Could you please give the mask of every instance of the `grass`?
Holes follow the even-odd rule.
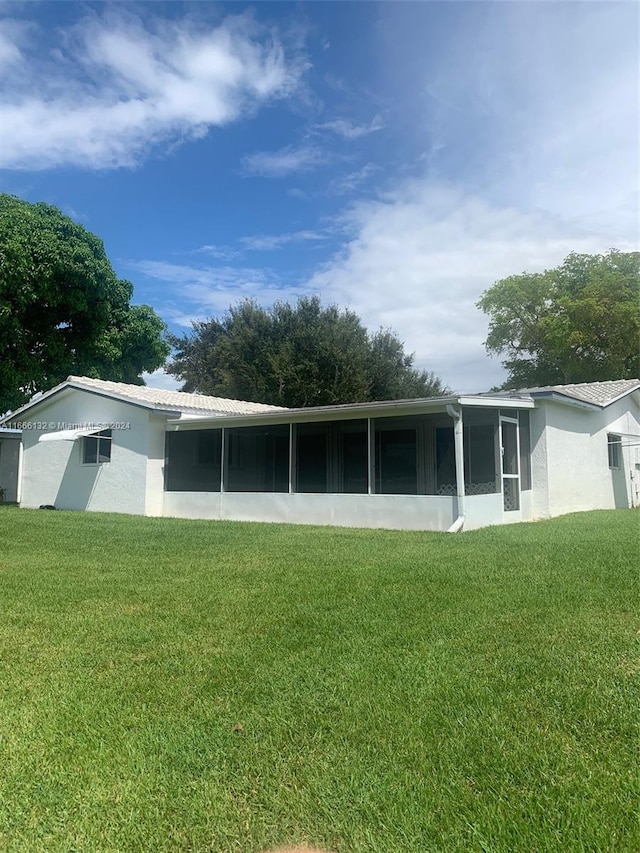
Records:
[[[640,518],[635,511],[600,512],[457,535],[191,521],[0,509],[0,849],[8,851],[204,851],[254,853],[274,844],[308,841],[341,853],[636,851],[640,849],[639,805],[638,556]]]

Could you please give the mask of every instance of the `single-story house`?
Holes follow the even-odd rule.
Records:
[[[61,509],[107,511],[149,515],[450,531],[553,516],[579,510],[640,505],[640,380],[625,380],[527,389],[519,391],[293,409],[73,376],[0,421],[23,432],[19,498],[22,507],[54,506]]]

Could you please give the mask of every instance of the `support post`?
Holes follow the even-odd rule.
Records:
[[[454,422],[454,442],[456,477],[457,509],[457,517],[447,532],[458,532],[462,530],[465,520],[465,494],[464,471],[464,440],[462,411],[461,407],[456,408],[449,403],[446,408],[447,412]]]

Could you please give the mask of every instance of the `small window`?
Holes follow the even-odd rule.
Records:
[[[621,436],[610,434],[608,436],[608,454],[609,468],[614,469],[620,469],[621,465],[621,450],[622,446],[621,441]]]
[[[108,429],[83,438],[82,460],[83,464],[97,464],[110,462],[111,456],[112,431]]]

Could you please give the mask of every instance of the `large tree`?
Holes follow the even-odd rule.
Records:
[[[18,407],[37,391],[49,389],[72,373],[138,384],[142,383],[141,372],[154,370],[163,364],[170,348],[163,338],[165,324],[149,306],[130,304],[133,288],[131,282],[117,278],[106,256],[102,241],[52,206],[43,203],[31,204],[12,196],[0,193],[0,413]]]
[[[597,381],[638,377],[640,364],[640,252],[624,253],[614,249],[603,255],[570,254],[560,267],[540,273],[524,273],[498,281],[482,295],[478,305],[490,318],[486,347],[489,352],[508,356],[503,363],[509,374],[504,388],[531,387],[541,385]]]
[[[449,390],[432,373],[414,369],[413,356],[405,354],[403,345],[393,332],[384,329],[371,336],[354,312],[333,306],[323,307],[318,297],[303,297],[294,306],[279,301],[267,310],[250,300],[244,300],[229,309],[222,318],[193,324],[193,333],[170,339],[177,351],[167,369],[184,383],[183,390],[292,407],[298,407],[441,395]]]

